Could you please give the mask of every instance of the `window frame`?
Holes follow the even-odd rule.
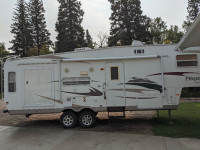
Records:
[[[198,68],[199,64],[199,56],[196,54],[177,54],[175,57],[176,63],[176,67],[179,68]],[[188,55],[196,55],[196,59],[180,60],[177,60],[177,56],[187,56]],[[196,62],[197,62],[197,65],[195,66],[178,66],[178,62],[193,62],[191,61]]]
[[[16,81],[16,72],[12,71],[8,72],[8,93],[16,93],[17,89],[16,84],[17,86]],[[10,81],[9,79],[9,75],[10,73],[14,73],[15,77],[15,79],[14,77],[15,81]],[[14,83],[14,91],[10,91],[10,86],[9,85],[11,84]]]
[[[64,87],[69,86],[87,86],[91,84],[91,77],[66,77],[62,79],[62,84]],[[85,82],[89,82],[84,84],[82,83],[79,82],[84,82],[83,80],[78,80],[80,79],[83,78],[87,78],[90,80],[86,81]],[[64,84],[68,82],[69,82],[69,84]],[[70,82],[71,79],[71,84]],[[73,79],[75,80],[72,80]],[[67,81],[64,81],[65,80]]]
[[[113,81],[119,81],[120,80],[119,67],[120,66],[111,66],[110,69],[110,80]],[[112,79],[112,68],[117,68],[118,74],[118,79]]]
[[[134,52],[135,55],[141,55],[145,53],[145,50],[143,49],[135,49]],[[138,53],[139,50],[141,53]]]

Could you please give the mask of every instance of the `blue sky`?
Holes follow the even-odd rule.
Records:
[[[141,4],[142,8],[144,14],[152,18],[159,17],[166,21],[168,25],[177,25],[181,26],[187,15],[187,0],[141,0]],[[110,6],[108,0],[81,0],[82,5],[82,9],[83,9],[85,13],[84,18],[82,25],[83,25],[84,29],[88,29],[92,36],[94,40],[97,40],[96,35],[101,31],[109,34],[110,24],[109,18],[111,13]],[[12,18],[14,7],[15,9],[15,4],[17,0],[0,0],[0,42],[6,42],[6,47],[10,47],[9,40],[10,42],[14,36],[10,33],[10,26],[12,22]],[[51,34],[51,40],[54,41],[56,40],[55,23],[57,19],[58,9],[59,4],[58,4],[57,0],[43,0],[45,9],[46,11],[45,15],[46,17],[47,27]]]

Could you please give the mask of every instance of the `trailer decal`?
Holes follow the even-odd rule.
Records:
[[[185,76],[185,74],[198,74],[200,73],[192,72],[165,72],[164,75],[168,75],[179,76]],[[161,73],[156,73],[158,74],[147,75],[150,76],[154,76],[161,75]]]
[[[131,99],[154,99],[159,97],[126,97],[124,98]],[[125,97],[120,97],[120,96],[118,97],[123,98]]]
[[[54,99],[47,97],[35,94],[38,96],[46,99],[49,100],[62,104],[63,104],[63,101]]]
[[[137,93],[144,94],[144,91],[153,91],[153,90],[139,89],[125,89],[126,92],[132,92]],[[111,89],[109,90],[116,91],[124,91],[124,89]]]
[[[160,93],[164,92],[162,90],[162,86],[157,84],[156,82],[150,81],[150,80],[145,78],[145,79],[133,77],[131,81],[130,79],[127,83],[124,84],[130,85],[134,85],[144,87],[150,89],[156,90],[160,92]]]
[[[92,96],[101,96],[104,94],[102,92],[92,87],[91,88],[93,89],[88,89],[91,91],[87,93],[70,92],[64,91],[60,91],[64,93],[75,94],[79,95]]]

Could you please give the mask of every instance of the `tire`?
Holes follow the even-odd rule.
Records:
[[[66,111],[68,112],[65,112],[61,115],[60,120],[60,124],[61,124],[63,128],[72,128],[76,126],[77,122],[77,117],[75,113],[71,111]]]
[[[83,111],[79,116],[79,123],[81,127],[86,128],[90,128],[94,126],[96,122],[95,113],[91,111]]]

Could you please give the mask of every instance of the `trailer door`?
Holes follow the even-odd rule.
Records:
[[[124,87],[125,89],[124,76],[124,64],[119,62],[115,62],[117,63],[107,63],[106,66],[106,92],[107,106],[113,107],[112,106],[116,107],[121,106],[125,106],[125,94]]]
[[[50,106],[54,105],[54,83],[52,82],[53,80],[53,68],[39,67],[35,67],[37,68],[28,68],[24,69],[24,106]]]

